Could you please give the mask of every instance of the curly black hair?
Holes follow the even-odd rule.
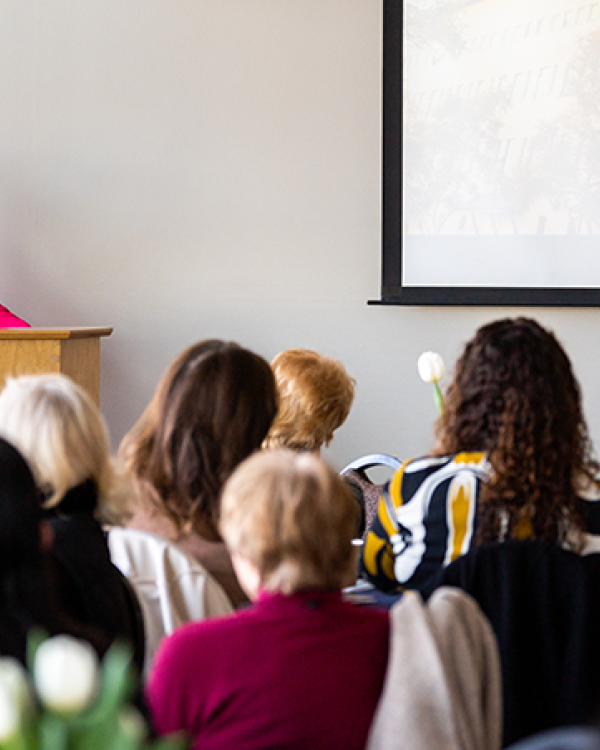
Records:
[[[465,451],[486,452],[491,466],[490,479],[482,485],[477,518],[477,538],[479,542],[494,541],[503,538],[518,538],[525,530],[536,539],[562,543],[573,533],[576,547],[581,545],[583,524],[579,509],[577,486],[582,476],[595,477],[599,466],[592,456],[592,448],[582,410],[580,387],[575,377],[568,357],[554,335],[531,318],[500,319],[481,327],[467,344],[457,363],[454,378],[448,390],[443,414],[437,425],[438,441],[435,452],[439,455]]]

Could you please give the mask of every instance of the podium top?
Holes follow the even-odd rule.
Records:
[[[28,328],[16,327],[14,328],[0,328],[0,340],[14,339],[23,340],[36,340],[86,338],[109,336],[113,333],[113,327],[85,327],[63,328],[43,328],[34,327]]]

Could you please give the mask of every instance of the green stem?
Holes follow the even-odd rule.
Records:
[[[433,381],[434,389],[434,399],[439,412],[440,416],[443,414],[444,402],[443,396],[437,381]]]

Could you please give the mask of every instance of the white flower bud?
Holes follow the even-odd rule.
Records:
[[[36,653],[34,668],[34,681],[37,692],[42,703],[49,709],[61,714],[70,714],[83,710],[91,703],[97,692],[99,673],[98,658],[93,648],[86,642],[64,635],[52,638],[43,642]]]
[[[0,742],[5,743],[14,737],[19,730],[21,722],[21,715],[19,709],[17,698],[6,685],[0,683]]]
[[[439,382],[445,375],[445,366],[442,358],[438,353],[432,352],[423,352],[418,359],[418,371],[421,378],[424,382]]]
[[[11,657],[1,657],[0,662],[0,742],[6,742],[15,736],[20,728],[24,714],[32,705],[30,693],[25,671],[19,661]]]
[[[32,697],[29,683],[28,674],[20,661],[13,657],[0,657],[0,683],[6,685],[15,697],[21,710],[26,711],[33,707]]]

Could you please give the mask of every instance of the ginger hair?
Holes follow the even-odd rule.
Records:
[[[349,376],[343,364],[339,361],[310,350],[298,348],[281,352],[273,360],[271,364],[276,380],[279,393],[279,410],[264,444],[266,448],[285,447],[295,450],[317,451],[331,442],[334,433],[347,419],[355,395],[355,380]]]

